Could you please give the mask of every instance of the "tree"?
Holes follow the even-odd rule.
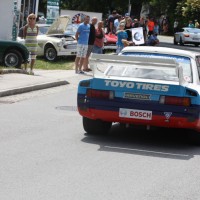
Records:
[[[176,11],[175,9],[177,16],[178,16],[180,21],[182,25],[183,26],[187,25],[189,20],[200,19],[200,12],[199,14],[200,6],[200,0],[183,0],[177,3]]]

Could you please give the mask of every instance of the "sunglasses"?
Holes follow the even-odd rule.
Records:
[[[29,18],[31,21],[32,19],[35,20],[35,18]]]

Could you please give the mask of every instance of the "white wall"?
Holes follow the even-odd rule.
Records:
[[[0,0],[0,39],[3,40],[12,40],[12,34],[13,16],[13,4],[14,0]],[[20,8],[21,4],[21,0],[18,0],[18,8]]]

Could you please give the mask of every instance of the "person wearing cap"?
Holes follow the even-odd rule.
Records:
[[[128,46],[128,42],[127,40],[128,36],[126,31],[124,30],[125,26],[125,25],[124,23],[120,23],[119,27],[119,31],[118,29],[116,33],[117,37],[117,43],[116,41],[117,48],[116,53],[119,53],[124,47],[124,45]]]

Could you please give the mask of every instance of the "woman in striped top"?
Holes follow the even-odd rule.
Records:
[[[24,26],[24,30],[23,33],[24,33],[25,45],[28,49],[30,53],[30,74],[33,74],[33,67],[35,63],[37,50],[37,44],[38,26],[36,24],[36,17],[34,13],[31,13],[27,18],[27,25]],[[27,70],[27,64],[25,64],[25,70]]]

